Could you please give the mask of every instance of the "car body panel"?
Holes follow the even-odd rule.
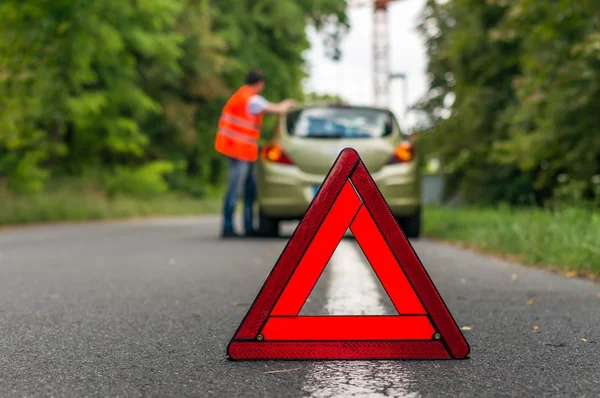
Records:
[[[281,220],[293,220],[302,218],[321,184],[341,151],[348,147],[355,148],[396,217],[409,216],[418,212],[421,203],[420,184],[420,175],[416,158],[406,163],[389,164],[395,150],[407,138],[401,132],[394,117],[394,129],[386,136],[375,138],[344,138],[340,139],[296,137],[287,133],[285,115],[279,121],[277,133],[271,143],[279,145],[294,164],[273,163],[261,156],[257,163],[258,193],[258,204],[262,214]],[[378,109],[360,107],[357,109]]]
[[[389,160],[392,157],[394,149],[393,140],[389,139],[370,140],[360,139],[341,139],[337,140],[311,139],[299,139],[291,137],[287,137],[279,141],[279,142],[293,162],[303,171],[308,173],[325,175],[330,169],[333,163],[343,149],[348,147],[355,148],[363,161],[369,170],[374,172],[380,170]]]

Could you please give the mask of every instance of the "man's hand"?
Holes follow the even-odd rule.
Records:
[[[292,99],[287,99],[282,102],[283,103],[284,103],[288,111],[292,108],[293,108],[299,105],[299,104],[296,100]]]
[[[270,113],[280,114],[287,113],[289,110],[298,105],[298,101],[291,99],[287,99],[277,104],[270,104],[265,108],[265,112]]]

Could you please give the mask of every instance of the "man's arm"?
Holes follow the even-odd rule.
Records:
[[[282,114],[287,112],[297,104],[297,102],[293,100],[289,99],[288,99],[278,103],[268,103],[264,109],[266,113],[278,114]]]
[[[279,103],[271,103],[265,99],[261,96],[258,95],[253,97],[250,101],[249,108],[249,112],[252,114],[257,114],[263,112],[275,114],[280,114],[288,112],[289,110],[297,104],[297,102],[291,99],[285,100]]]

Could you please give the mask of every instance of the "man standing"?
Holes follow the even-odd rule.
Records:
[[[233,225],[233,214],[243,186],[244,190],[244,223],[246,236],[256,235],[253,225],[253,206],[256,196],[256,181],[254,164],[258,157],[258,143],[264,112],[277,114],[286,113],[296,102],[292,100],[286,100],[278,104],[271,103],[259,94],[264,90],[264,76],[261,70],[254,69],[247,75],[245,84],[232,95],[222,110],[215,142],[215,149],[227,158],[229,171],[227,191],[224,199],[222,237],[235,237],[239,236],[235,231]]]

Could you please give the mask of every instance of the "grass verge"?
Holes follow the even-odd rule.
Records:
[[[578,208],[571,208],[554,211],[535,209],[516,210],[506,208],[490,209],[478,209],[474,208],[456,209],[429,207],[424,212],[424,236],[453,243],[487,253],[499,255],[528,264],[537,265],[600,278],[600,213]],[[221,201],[214,193],[203,199],[170,193],[143,198],[127,196],[108,198],[105,193],[93,186],[77,186],[59,189],[34,196],[14,196],[0,189],[0,226],[17,225],[48,222],[105,220],[158,216],[194,215],[219,212]]]
[[[217,212],[221,205],[219,200],[213,198],[201,199],[195,199],[185,196],[173,194],[165,194],[143,199],[123,196],[110,199],[101,193],[85,192],[75,195],[70,192],[56,192],[37,196],[15,197],[8,195],[0,195],[0,225],[18,225],[34,223],[68,221],[82,221],[135,218],[140,217],[188,215],[204,214]]]
[[[552,211],[537,209],[527,209],[517,210],[505,208],[493,209],[454,209],[429,207],[424,212],[424,236],[459,244],[485,253],[496,254],[520,261],[526,264],[542,266],[568,272],[572,275],[584,275],[594,278],[600,277],[600,213],[589,210],[573,208]]]

